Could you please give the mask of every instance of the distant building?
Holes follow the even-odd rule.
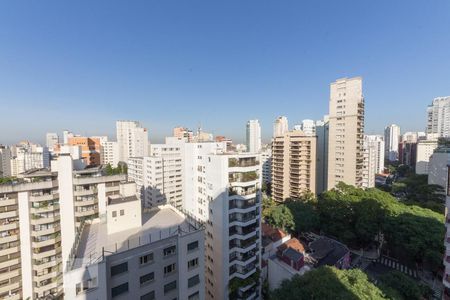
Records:
[[[263,149],[260,156],[262,169],[262,182],[267,184],[271,183],[272,177],[271,179],[272,169],[272,150],[270,145],[269,145],[264,148]]]
[[[91,166],[99,166],[101,163],[101,146],[99,138],[79,137],[72,137],[68,139],[68,146],[81,146],[82,156],[84,160],[86,165]]]
[[[46,136],[46,147],[50,148],[48,149],[53,149],[54,146],[59,143],[59,138],[57,133],[47,133]]]
[[[428,166],[429,160],[432,155],[434,151],[438,146],[438,142],[437,139],[429,139],[427,140],[420,140],[417,144],[417,151],[415,168],[416,174],[427,175],[428,173]]]
[[[315,133],[317,137],[316,158],[316,193],[317,195],[327,190],[328,170],[328,154],[329,148],[328,144],[329,136],[329,120],[327,114],[323,120],[316,121],[315,128]]]
[[[246,129],[246,141],[247,151],[251,153],[259,153],[261,150],[261,128],[258,120],[250,120],[247,122]]]
[[[11,152],[10,148],[6,147],[7,146],[0,145],[0,178],[5,177],[10,177],[11,175]]]
[[[304,121],[303,119],[301,126],[301,130],[307,135],[315,135],[316,128],[315,123],[313,120],[305,119]]]
[[[427,111],[427,134],[436,134],[440,137],[450,137],[450,96],[445,97],[441,97],[435,98],[432,102],[432,104],[428,106]]]
[[[289,198],[300,198],[302,194],[308,192],[316,193],[316,136],[306,136],[302,131],[292,131],[284,134],[285,135],[274,137],[272,144],[272,168],[271,195],[275,201],[282,202]]]
[[[365,135],[364,140],[365,162],[365,168],[366,176],[364,176],[365,182],[363,185],[365,187],[375,187],[375,182],[376,174],[380,174],[384,172],[384,154],[385,154],[383,137],[379,135]]]
[[[438,141],[438,146],[433,152],[429,160],[428,167],[428,184],[435,184],[440,185],[443,189],[447,189],[447,187],[450,183],[448,175],[448,166],[450,166],[450,142],[444,140]]]
[[[73,137],[75,137],[74,133],[71,132],[67,130],[64,130],[63,133],[63,144],[68,144],[69,139]]]
[[[11,152],[10,168],[11,172],[11,176],[16,177],[20,174],[33,169],[48,168],[50,165],[50,154],[47,147],[43,147],[39,145],[26,142],[21,143],[10,148]]]
[[[289,130],[288,121],[287,117],[283,116],[279,116],[274,122],[273,129],[273,137],[281,136],[288,132]]]
[[[364,131],[364,100],[362,88],[362,77],[356,77],[354,78],[345,78],[337,80],[330,85],[329,120],[328,169],[327,189],[333,189],[340,181],[360,188],[363,185],[364,161],[364,151],[363,147]]]
[[[173,135],[171,136],[178,138],[186,138],[188,142],[191,142],[193,139],[193,132],[187,128],[183,127],[177,127],[173,128]]]
[[[139,122],[135,121],[116,121],[116,131],[117,139],[119,150],[119,161],[127,162],[130,157],[140,157],[148,155],[148,133],[147,129],[142,127]]]
[[[393,124],[388,126],[385,129],[384,135],[385,147],[385,158],[390,161],[393,162],[398,160],[399,158],[399,153],[398,146],[400,142],[400,135],[401,137],[400,127],[397,125]]]
[[[417,153],[418,133],[416,132],[406,132],[406,133],[402,135],[402,138],[398,148],[399,148],[399,160],[400,164],[406,165],[414,169],[416,165],[417,157]]]

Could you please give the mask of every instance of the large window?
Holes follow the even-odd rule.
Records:
[[[174,263],[170,265],[164,267],[164,275],[168,275],[174,272],[175,272],[176,268],[176,264]]]
[[[140,265],[143,265],[153,262],[153,253],[150,253],[146,255],[140,257]]]
[[[152,291],[146,294],[141,296],[140,299],[141,300],[154,300],[155,298],[155,291]]]
[[[125,293],[128,292],[128,282],[125,283],[120,285],[113,288],[112,287],[111,294],[111,295],[113,298],[120,295]]]
[[[188,268],[189,270],[194,268],[198,266],[198,258],[194,258],[196,259],[193,259],[189,261],[188,262]]]
[[[187,245],[187,249],[188,251],[192,251],[198,249],[198,241],[194,241],[196,242],[192,242]]]
[[[166,248],[163,250],[164,254],[165,257],[171,255],[175,254],[176,252],[176,246],[174,245],[172,246],[171,246],[167,248]]]
[[[154,272],[153,272],[146,274],[140,277],[140,285],[142,286],[151,282],[154,280]]]
[[[200,283],[199,275],[196,275],[188,279],[188,288],[192,287]]]
[[[125,262],[124,263],[114,266],[111,267],[111,276],[119,275],[120,274],[128,271],[128,264],[129,263]]]
[[[200,300],[199,292],[196,292],[192,294],[188,297],[188,300]]]
[[[165,294],[171,291],[176,289],[177,285],[177,282],[175,281],[173,281],[169,283],[165,285],[164,286],[164,294]]]

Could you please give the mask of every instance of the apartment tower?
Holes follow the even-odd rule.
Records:
[[[247,151],[251,153],[259,153],[261,149],[261,128],[258,120],[250,120],[247,122],[246,129],[246,141]]]
[[[427,111],[427,134],[436,134],[440,137],[450,137],[450,96],[446,97],[441,97],[435,98],[432,102],[432,104],[428,106]]]
[[[148,155],[148,133],[146,128],[141,127],[140,123],[136,121],[116,121],[116,134],[119,150],[119,161],[127,162],[130,157],[140,157]]]
[[[282,202],[289,198],[300,198],[302,194],[308,191],[314,193],[316,192],[316,144],[317,140],[316,136],[307,135],[301,131],[293,131],[283,134],[285,135],[275,137],[272,144],[272,180],[271,187],[273,199],[278,202]]]
[[[385,158],[391,162],[396,161],[399,159],[399,146],[401,134],[400,128],[398,125],[392,124],[386,127],[385,128],[384,134],[385,148]]]
[[[333,188],[340,182],[360,187],[363,185],[364,162],[364,100],[362,90],[362,78],[360,77],[338,79],[330,85],[329,120],[329,140],[328,163],[328,190]]]
[[[273,129],[273,137],[281,136],[285,134],[285,133],[289,131],[288,121],[287,117],[283,116],[279,116],[274,122]]]

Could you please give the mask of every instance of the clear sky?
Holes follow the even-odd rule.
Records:
[[[68,130],[87,135],[114,135],[116,119],[140,120],[149,130],[151,140],[159,142],[163,136],[169,135],[173,126],[182,125],[194,128],[200,123],[206,131],[229,136],[238,141],[244,141],[246,120],[258,117],[263,127],[263,139],[271,136],[273,120],[279,115],[287,115],[291,126],[305,118],[320,119],[328,110],[329,83],[340,77],[363,76],[366,102],[366,133],[381,133],[386,124],[396,122],[405,130],[423,130],[426,122],[426,107],[434,97],[450,95],[450,0],[351,0],[267,1],[262,0],[210,1],[185,0],[135,1],[5,1],[0,1],[0,143],[12,143],[26,138],[42,143],[46,132]]]

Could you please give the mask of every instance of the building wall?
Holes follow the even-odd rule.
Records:
[[[328,180],[327,178],[328,189],[335,187],[337,183],[342,182],[359,187],[362,186],[364,165],[363,158],[364,112],[364,100],[362,92],[362,77],[349,78],[340,79],[330,85],[329,126],[329,140],[328,163]]]
[[[427,175],[428,173],[428,166],[429,160],[434,150],[438,147],[438,143],[437,140],[422,140],[418,142],[417,147],[417,153],[415,169],[417,174]]]
[[[440,137],[450,137],[450,96],[446,97],[439,97],[434,99],[431,105],[428,106],[427,111],[427,134],[436,134]]]
[[[127,162],[130,157],[142,157],[148,155],[148,133],[146,128],[141,127],[140,122],[132,121],[116,121],[116,132],[119,151],[119,161]]]
[[[101,164],[101,146],[99,138],[77,137],[73,137],[68,139],[68,144],[71,146],[81,146],[82,156],[84,160],[86,165],[93,166],[97,166]]]
[[[385,144],[385,156],[387,160],[392,161],[397,161],[399,158],[399,151],[398,146],[400,142],[400,127],[397,125],[393,124],[388,126],[385,129],[385,134],[384,138]]]
[[[251,153],[259,153],[261,149],[261,128],[258,120],[249,120],[246,127],[246,141],[247,151]]]

